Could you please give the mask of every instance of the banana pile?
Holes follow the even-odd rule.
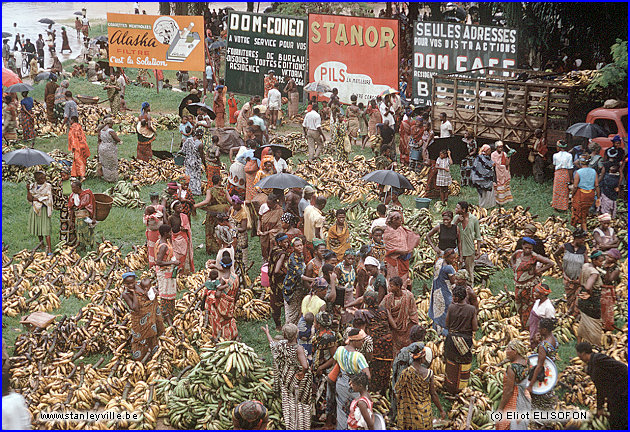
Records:
[[[262,286],[259,277],[252,283],[247,275],[245,275],[246,285],[240,291],[238,299],[236,303],[235,314],[237,319],[248,320],[267,320],[271,315],[271,308],[270,299],[271,289]]]
[[[281,145],[287,147],[292,150],[294,155],[301,154],[307,154],[308,150],[307,140],[302,133],[296,132],[281,135],[277,135],[270,140],[270,144]]]
[[[173,159],[161,160],[154,158],[149,161],[142,161],[134,158],[130,160],[124,159],[119,159],[119,169],[120,177],[125,180],[133,183],[139,186],[151,185],[162,182],[177,181],[181,179],[184,175],[184,170],[183,166],[174,165]]]
[[[140,187],[136,184],[127,182],[123,180],[119,180],[116,185],[108,189],[105,193],[106,194],[113,198],[113,206],[118,207],[139,208],[143,208],[147,203],[140,201]]]
[[[232,411],[236,405],[247,399],[260,400],[269,409],[269,429],[277,429],[282,427],[281,414],[282,410],[280,401],[273,392],[273,381],[271,369],[266,367],[253,348],[239,342],[228,341],[204,345],[200,351],[200,361],[186,374],[182,376],[158,381],[156,386],[157,394],[165,401],[168,411],[170,425],[180,429],[198,428],[203,429],[232,429]]]
[[[351,161],[338,161],[329,156],[313,161],[304,160],[292,169],[324,195],[337,197],[344,203],[352,203],[358,201],[366,201],[378,199],[378,184],[361,180],[364,175],[376,170],[375,158],[367,159],[361,155],[357,155]],[[406,167],[400,167],[397,171],[408,179],[414,187],[412,191],[405,190],[404,193],[419,196],[425,196],[427,177],[429,168],[425,167],[421,172],[417,173]],[[460,185],[454,180],[449,189],[449,195],[458,195],[460,191]]]

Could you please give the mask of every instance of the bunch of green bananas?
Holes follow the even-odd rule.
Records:
[[[113,198],[113,206],[117,207],[140,208],[144,207],[147,203],[140,201],[140,187],[136,184],[127,182],[123,180],[120,180],[112,187],[106,191],[106,194]]]
[[[270,428],[276,429],[282,425],[280,400],[273,394],[273,376],[270,368],[266,367],[253,348],[239,342],[228,341],[219,343],[214,346],[207,345],[202,348],[200,355],[201,361],[183,377],[158,381],[156,388],[158,395],[164,398],[169,411],[169,421],[172,426],[185,429],[203,426],[202,429],[230,429],[232,425],[232,409],[243,401],[253,399],[261,401],[269,410]]]

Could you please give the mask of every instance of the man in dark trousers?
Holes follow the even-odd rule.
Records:
[[[580,359],[587,364],[587,372],[593,381],[597,390],[597,415],[603,415],[604,411],[604,402],[607,402],[607,407],[609,414],[609,423],[611,429],[628,430],[627,404],[628,388],[628,366],[602,353],[593,352],[591,344],[587,342],[581,342],[576,345],[577,354]]]

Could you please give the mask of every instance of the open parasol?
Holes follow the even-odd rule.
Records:
[[[208,113],[208,115],[213,121],[216,117],[216,115],[210,106],[205,104],[201,102],[196,102],[185,106],[190,107],[195,107],[199,110],[202,110]]]
[[[308,185],[308,182],[300,177],[292,174],[284,173],[279,173],[268,176],[259,181],[255,186],[262,188],[282,189],[297,188],[302,188]]]
[[[598,125],[589,123],[577,123],[572,125],[568,128],[566,132],[574,136],[578,136],[587,138],[591,138],[604,137],[609,135],[603,128]]]
[[[407,189],[413,190],[414,188],[408,179],[401,174],[395,171],[391,170],[376,170],[365,175],[362,179],[366,181],[374,182],[381,185],[387,185],[398,188]]]
[[[11,69],[3,68],[2,71],[2,86],[6,87],[10,87],[10,86],[18,83],[22,83],[22,81],[17,74],[10,70]]]
[[[6,89],[6,93],[21,93],[27,91],[32,91],[33,89],[34,88],[30,85],[25,83],[19,82],[21,83],[17,83],[10,86]]]
[[[18,165],[27,167],[39,165],[48,165],[55,161],[54,159],[44,152],[31,148],[25,148],[9,152],[4,154],[2,160],[9,165]]]
[[[39,23],[50,24],[56,24],[54,23],[56,22],[51,19],[47,18],[43,18],[38,21]]]
[[[329,84],[319,81],[315,82],[308,83],[304,88],[304,91],[311,92],[324,93],[333,91]]]
[[[380,94],[381,97],[385,97],[385,96],[399,93],[398,91],[390,87],[382,92]]]
[[[293,154],[292,150],[287,147],[281,145],[275,144],[270,144],[260,147],[258,147],[254,152],[254,156],[259,159],[261,159],[261,154],[263,149],[266,148],[271,148],[272,152],[278,149],[282,151],[282,153],[281,157],[286,160],[286,159],[291,158]]]

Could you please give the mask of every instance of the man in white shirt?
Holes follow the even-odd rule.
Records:
[[[379,107],[382,117],[383,123],[388,125],[393,128],[395,124],[394,114],[394,110],[392,106],[390,96],[386,95],[383,99]]]
[[[386,221],[386,214],[387,208],[384,203],[383,205],[382,203],[377,206],[377,213],[379,217],[372,222],[370,232],[373,232],[374,228],[379,227],[385,228],[387,226]]]
[[[304,136],[306,137],[308,145],[308,160],[312,160],[320,155],[325,137],[321,127],[321,117],[318,112],[318,104],[314,104],[311,111],[305,115],[302,126],[303,126]]]
[[[121,97],[123,97],[124,99],[126,87],[126,81],[124,77],[120,72],[116,72],[116,81],[118,85],[121,89]]]
[[[263,133],[264,138],[265,140],[263,144],[264,144],[269,141],[269,138],[267,128],[264,119],[260,117],[261,112],[259,107],[257,107],[253,109],[253,114],[250,118],[254,125],[259,126]]]
[[[304,211],[304,235],[309,243],[313,241],[316,238],[322,239],[322,234],[321,229],[322,229],[326,218],[323,216],[322,211],[325,207],[327,202],[326,198],[322,196],[318,196],[314,205],[308,205]]]
[[[281,109],[282,97],[281,93],[279,89],[279,83],[276,83],[273,88],[269,90],[267,103],[270,114],[270,129],[275,129],[277,125],[278,115],[279,110]]]
[[[276,172],[276,173],[289,172],[289,170],[287,162],[281,157],[282,155],[282,150],[277,148],[276,148],[273,153],[274,157],[274,165]]]
[[[452,136],[453,132],[453,128],[451,123],[447,120],[446,113],[442,112],[440,115],[441,122],[440,129],[440,138],[447,138]]]
[[[207,60],[206,65],[205,71],[206,81],[206,90],[210,92],[212,92],[214,88],[213,75],[213,69],[211,65],[209,60]]]

